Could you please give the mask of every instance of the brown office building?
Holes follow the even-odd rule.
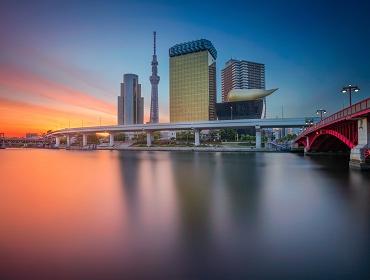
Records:
[[[265,65],[260,63],[252,62],[248,61],[232,59],[226,62],[225,67],[221,72],[222,82],[222,102],[227,102],[229,92],[234,89],[265,89]]]

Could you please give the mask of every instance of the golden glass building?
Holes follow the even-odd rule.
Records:
[[[216,102],[216,61],[217,53],[211,42],[204,39],[189,42],[176,45],[170,48],[169,52],[170,60],[170,122],[184,122],[191,121],[216,120],[215,106]]]

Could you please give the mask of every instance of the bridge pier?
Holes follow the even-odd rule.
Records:
[[[306,146],[304,148],[304,153],[306,154],[308,152],[310,143],[309,144],[310,140],[309,142],[309,138],[310,137],[306,136]]]
[[[261,149],[261,130],[260,126],[256,126],[255,128],[256,132],[256,149]]]
[[[369,149],[370,149],[370,119],[366,118],[359,119],[357,122],[358,122],[357,128],[358,130],[358,145],[351,149],[350,159],[349,166],[354,169],[366,170],[370,170],[370,159],[366,160],[366,156],[365,152]]]
[[[83,134],[82,137],[83,135],[83,141],[82,145],[83,147],[87,146],[87,134]]]
[[[68,134],[66,137],[66,146],[69,147],[70,147],[71,143],[70,135]]]
[[[55,139],[55,143],[56,141],[55,146],[57,148],[59,148],[60,144],[60,138],[58,135]]]
[[[150,147],[152,144],[152,133],[149,131],[147,131],[147,147]]]
[[[112,147],[114,146],[114,135],[115,134],[111,133],[109,135],[109,146]]]
[[[196,146],[200,146],[200,129],[194,129],[194,145]]]

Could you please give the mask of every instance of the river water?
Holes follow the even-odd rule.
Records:
[[[7,149],[0,152],[0,279],[239,279],[369,279],[370,249],[370,173],[349,170],[347,160],[338,158],[313,158],[287,153],[224,153],[100,151],[77,151],[22,149]]]

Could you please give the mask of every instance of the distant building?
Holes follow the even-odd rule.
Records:
[[[40,136],[36,133],[26,133],[25,138],[29,140],[36,139],[40,138],[38,137]]]
[[[228,95],[231,90],[236,89],[265,89],[265,65],[260,63],[253,62],[242,60],[238,60],[232,59],[227,61],[224,67],[221,72],[222,96],[222,102],[226,102],[228,99]]]
[[[169,49],[170,63],[170,122],[196,121],[209,120],[216,120],[215,106],[216,100],[216,64],[217,52],[211,42],[204,39],[175,45]]]
[[[141,84],[138,83],[138,76],[135,74],[125,74],[123,77],[123,83],[121,83],[121,92],[119,97],[118,95],[118,124],[121,125],[138,124],[142,124],[144,119],[144,99],[141,95]]]

